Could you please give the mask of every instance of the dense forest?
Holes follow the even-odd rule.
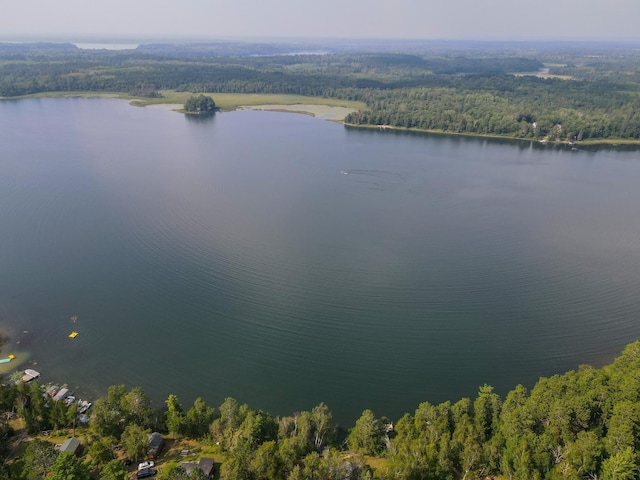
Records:
[[[529,390],[520,384],[502,398],[488,385],[481,386],[476,397],[435,405],[425,402],[395,422],[366,410],[348,431],[334,425],[329,407],[321,403],[311,410],[278,417],[228,398],[216,409],[199,398],[186,412],[176,395],[169,395],[162,409],[155,409],[141,388],[128,389],[123,385],[110,387],[106,397],[96,401],[88,424],[79,423],[76,405],[53,400],[38,383],[9,382],[0,387],[0,454],[9,460],[0,466],[0,479],[90,479],[125,480],[136,468],[128,464],[146,459],[147,436],[150,431],[163,432],[172,443],[199,448],[213,457],[218,467],[215,476],[224,479],[319,479],[474,479],[497,478],[518,480],[541,479],[586,479],[616,480],[637,479],[640,465],[640,341],[629,345],[618,359],[601,369],[584,366],[564,374],[541,379]],[[174,480],[203,478],[197,468],[189,475],[170,454],[161,452],[157,460],[158,478]],[[55,452],[51,436],[60,433],[80,437],[85,444],[81,456]]]
[[[537,139],[575,141],[613,139],[640,139],[640,50],[636,45],[614,44],[522,44],[392,43],[388,45],[360,44],[340,47],[336,44],[303,46],[227,43],[183,45],[142,45],[134,50],[81,50],[70,44],[0,44],[0,97],[12,97],[47,92],[115,92],[142,97],[161,97],[168,90],[196,93],[264,93],[293,94],[364,102],[367,108],[349,115],[344,121],[356,125],[385,125],[413,129]]]

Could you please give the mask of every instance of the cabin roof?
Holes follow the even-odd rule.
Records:
[[[211,458],[204,457],[199,460],[198,465],[198,466],[206,475],[210,475],[213,470],[214,466],[214,460],[215,459]]]
[[[157,447],[161,445],[163,441],[163,437],[160,433],[156,432],[154,432],[149,434],[148,439],[148,445],[151,447]]]
[[[78,439],[74,438],[68,438],[61,444],[60,451],[61,453],[70,452],[75,453],[79,447],[80,443]]]

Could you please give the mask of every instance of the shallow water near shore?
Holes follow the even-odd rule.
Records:
[[[103,395],[110,384],[141,386],[159,407],[171,392],[188,406],[198,395],[217,407],[228,395],[276,414],[290,414],[325,401],[341,424],[351,424],[366,407],[395,420],[424,401],[437,402],[475,395],[480,384],[489,383],[504,395],[519,382],[531,386],[540,376],[563,372],[584,363],[599,365],[611,361],[626,344],[640,337],[640,220],[635,212],[640,201],[640,154],[636,151],[578,151],[520,143],[351,129],[304,115],[275,112],[237,111],[200,119],[160,109],[134,108],[122,100],[74,98],[0,101],[0,325],[7,325],[12,341],[1,353],[28,352],[45,382],[67,383],[83,397]]]

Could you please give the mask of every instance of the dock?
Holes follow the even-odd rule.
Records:
[[[29,382],[34,379],[40,377],[40,373],[32,369],[28,369],[23,373],[25,373],[21,380],[21,381],[26,383]]]

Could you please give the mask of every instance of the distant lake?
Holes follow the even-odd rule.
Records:
[[[136,43],[74,43],[75,46],[80,49],[91,50],[133,50],[140,46]]]
[[[530,387],[540,378],[588,364],[608,363],[640,335],[640,153],[611,150],[578,151],[535,144],[351,129],[304,115],[275,112],[240,111],[196,119],[166,110],[131,107],[121,100],[72,98],[0,101],[0,325],[12,338],[3,353],[17,352],[20,369],[36,365],[44,382],[67,383],[82,396],[104,395],[109,385],[141,386],[159,407],[171,392],[188,408],[197,395],[216,407],[228,396],[282,416],[326,402],[342,425],[351,425],[366,407],[395,420],[424,401],[435,403],[474,395],[485,382],[504,395],[519,382]]]

